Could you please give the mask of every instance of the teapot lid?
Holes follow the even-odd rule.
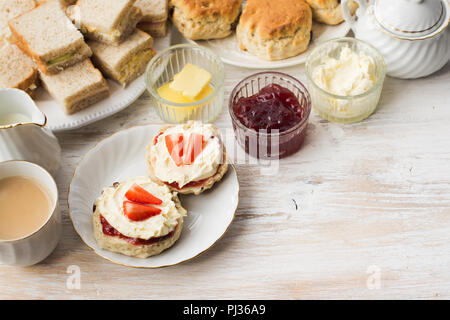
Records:
[[[396,35],[401,37],[412,38],[418,38],[432,34],[443,26],[448,18],[448,3],[443,3],[447,0],[376,0],[373,7],[373,12],[376,20],[383,28]]]

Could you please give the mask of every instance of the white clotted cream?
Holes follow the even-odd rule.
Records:
[[[179,218],[183,217],[185,214],[184,210],[178,210],[175,203],[172,199],[173,196],[167,186],[157,184],[146,177],[135,177],[119,183],[118,188],[112,187],[104,188],[101,196],[96,200],[95,204],[96,208],[112,227],[122,234],[128,237],[147,240],[153,237],[160,237],[168,234],[177,226]],[[162,200],[162,205],[152,205],[162,210],[160,214],[142,221],[132,221],[124,214],[123,207],[123,203],[126,199],[125,194],[135,183],[156,197]]]
[[[204,124],[200,122],[189,121],[188,123],[171,127],[165,130],[163,134],[159,135],[149,148],[150,156],[155,176],[162,181],[170,183],[176,182],[180,188],[181,188],[190,182],[203,180],[212,176],[217,172],[219,166],[223,161],[223,153],[221,141],[216,128],[209,124]],[[183,134],[185,139],[194,133],[203,135],[205,143],[202,151],[195,159],[193,164],[177,166],[171,157],[165,142],[165,136],[175,134]]]
[[[312,76],[315,83],[324,90],[335,95],[346,96],[353,96],[362,94],[368,91],[375,83],[375,64],[374,59],[363,52],[356,52],[347,47],[343,47],[338,58],[327,56],[322,59],[322,64],[318,65],[312,72]]]

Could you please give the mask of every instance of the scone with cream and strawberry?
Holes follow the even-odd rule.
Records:
[[[157,184],[147,177],[137,177],[115,184],[111,187],[104,188],[101,195],[95,202],[93,218],[94,236],[99,246],[103,249],[133,257],[144,258],[158,254],[170,247],[177,241],[180,236],[183,225],[183,219],[187,211],[182,207],[176,193],[172,192],[167,186]]]
[[[210,188],[224,176],[228,169],[228,165],[226,162],[226,155],[219,130],[211,124],[204,124],[200,122],[189,121],[185,124],[165,127],[160,130],[159,134],[154,137],[147,149],[147,160],[149,168],[149,175],[151,179],[160,184],[166,185],[172,190],[182,194],[193,194],[197,195]]]

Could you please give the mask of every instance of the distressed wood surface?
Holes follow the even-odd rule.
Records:
[[[153,110],[147,93],[125,110],[107,119],[80,129],[58,135],[63,151],[62,167],[57,177],[64,227],[62,239],[53,254],[42,263],[28,268],[0,267],[0,299],[119,298],[143,299],[272,298],[298,299],[317,298],[450,298],[450,126],[450,63],[443,70],[427,78],[410,81],[387,78],[378,110],[368,119],[358,124],[342,125],[328,123],[312,112],[306,141],[300,152],[280,162],[279,172],[275,175],[262,174],[258,165],[237,165],[241,188],[241,199],[236,218],[225,237],[206,253],[191,261],[174,267],[152,270],[133,269],[113,264],[99,257],[82,242],[74,230],[67,213],[67,189],[75,168],[82,156],[100,140],[119,130],[140,124],[161,122]],[[226,66],[225,98],[237,82],[254,71]],[[71,269],[81,271],[81,288],[76,290],[67,285]],[[223,112],[215,124],[223,129],[231,127],[225,99]],[[303,65],[282,70],[305,81]]]

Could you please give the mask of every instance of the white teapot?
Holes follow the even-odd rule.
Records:
[[[394,77],[403,78],[417,78],[427,76],[441,69],[450,59],[450,30],[448,26],[450,21],[450,5],[448,0],[370,0],[355,0],[360,5],[355,18],[350,14],[347,3],[350,0],[342,0],[342,6],[343,16],[353,31],[356,38],[366,41],[378,49],[384,56],[387,66],[387,74]]]
[[[23,160],[36,163],[54,175],[60,167],[61,149],[57,139],[49,129],[45,127],[46,123],[46,117],[37,107],[28,94],[21,90],[15,89],[0,89],[0,162],[12,160]]]

